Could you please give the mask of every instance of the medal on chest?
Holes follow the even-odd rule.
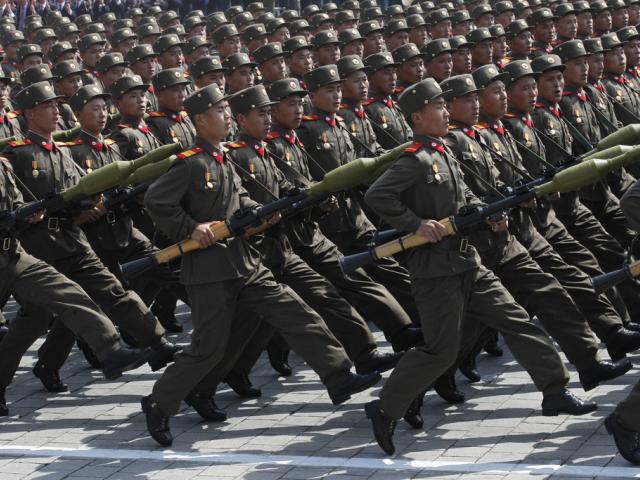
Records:
[[[616,94],[615,98],[616,102],[621,103],[622,101],[622,91],[620,89],[616,89]]]
[[[136,139],[137,150],[141,155],[144,149],[144,145],[141,139],[137,138]]]
[[[385,113],[381,113],[381,121],[382,127],[386,129],[388,128],[388,124],[386,115]]]
[[[92,164],[92,160],[90,159],[85,159],[84,165],[85,163],[85,169],[87,173],[91,173],[93,171]]]
[[[528,147],[530,147],[532,144],[530,137],[529,132],[525,131],[524,134],[525,145]]]
[[[550,135],[554,135],[555,133],[555,123],[551,120],[549,120],[548,128],[548,132]]]
[[[255,179],[255,175],[256,167],[254,163],[249,163],[249,172],[251,176],[251,177]]]
[[[40,173],[39,170],[39,165],[37,160],[34,160],[31,162],[32,166],[32,177],[37,179]]]
[[[291,163],[291,154],[288,150],[286,153],[285,151],[285,160],[286,162],[290,167]]]
[[[579,109],[577,107],[574,112],[575,120],[575,121],[577,124],[581,124],[582,122],[581,113]]]
[[[208,172],[205,172],[205,185],[206,189],[213,189],[212,175],[210,171],[206,171]]]
[[[351,131],[354,135],[357,131],[357,126],[355,122],[352,122],[351,125]]]
[[[469,146],[469,152],[472,158],[475,160],[477,157],[474,147],[471,143]]]
[[[330,149],[331,144],[330,146],[328,135],[326,131],[322,133],[321,137],[323,149],[327,150]]]
[[[174,143],[178,143],[179,141],[175,132],[173,129],[170,129],[169,132],[171,137],[171,141]]]
[[[442,179],[442,175],[439,172],[439,167],[436,162],[432,166],[432,170],[434,173],[434,178],[436,182],[441,183]]]
[[[493,146],[496,151],[497,151],[499,155],[500,153],[500,144],[498,142],[494,142]]]

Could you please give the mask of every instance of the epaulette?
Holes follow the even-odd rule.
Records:
[[[345,110],[349,108],[349,106],[347,104],[343,103],[340,104],[340,109],[344,109]]]
[[[148,112],[148,116],[151,117],[166,117],[166,114],[162,112],[159,112],[156,111],[152,112]]]
[[[535,102],[534,105],[537,108],[543,108],[546,106],[543,103],[539,102]]]
[[[244,141],[240,140],[241,141],[233,142],[227,142],[226,144],[227,148],[234,149],[246,147],[249,145]]]
[[[362,103],[363,107],[369,106],[370,105],[376,101],[376,99],[374,98],[370,98],[368,99]]]
[[[182,116],[184,118],[188,117],[188,115],[187,111],[183,110],[180,112],[180,116]]]
[[[481,129],[485,129],[490,128],[490,125],[488,123],[484,122],[478,122],[478,123],[474,125],[474,127],[481,130]]]
[[[107,145],[111,145],[116,143],[116,141],[112,139],[108,138],[106,139],[105,139],[103,143]]]
[[[177,157],[181,159],[185,159],[203,151],[203,149],[199,147],[194,147],[194,148],[184,151],[176,155]]]
[[[504,117],[509,118],[518,118],[521,117],[517,114],[513,113],[506,113],[504,116]]]
[[[418,151],[423,146],[423,142],[417,141],[415,142],[414,142],[403,151],[409,153],[414,153]]]
[[[312,121],[319,120],[321,117],[317,115],[304,115],[303,117],[303,121]]]
[[[336,120],[344,122],[344,117],[341,116],[336,114],[335,116]]]
[[[463,127],[459,125],[454,123],[449,123],[448,128],[448,130],[459,129],[460,129]]]
[[[17,140],[9,142],[9,145],[13,148],[19,147],[20,146],[31,145],[32,143],[30,139],[26,139],[22,140]]]
[[[6,114],[9,119],[14,119],[18,117],[21,113],[22,112],[14,111],[9,111],[11,112],[7,112]]]
[[[394,92],[395,93],[402,93],[405,89],[405,87],[399,85],[395,87]]]
[[[84,142],[83,140],[77,139],[79,140],[63,141],[56,141],[54,142],[56,146],[61,147],[69,147],[83,144]]]
[[[268,141],[268,140],[272,140],[281,137],[281,134],[277,132],[273,131],[268,133],[265,139]]]
[[[122,129],[128,128],[132,128],[133,127],[129,124],[119,124],[118,123],[117,128]]]

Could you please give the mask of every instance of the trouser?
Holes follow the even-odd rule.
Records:
[[[50,312],[58,317],[58,322],[88,343],[98,358],[102,360],[111,353],[119,349],[119,336],[111,321],[105,316],[79,285],[69,279],[44,262],[29,255],[20,248],[14,267],[3,270],[0,276],[0,294],[12,293],[21,306],[21,310],[11,323],[8,332],[0,344],[0,389],[6,388],[10,383],[24,354],[37,338],[47,332],[50,325],[50,315],[25,315],[24,312],[35,311]]]
[[[530,374],[537,388],[545,394],[558,393],[564,389],[569,378],[558,353],[545,333],[530,321],[527,312],[519,306],[493,273],[481,265],[479,268],[455,275],[431,278],[420,278],[412,280],[412,291],[421,315],[421,324],[425,342],[424,346],[413,348],[404,354],[380,392],[381,409],[392,418],[398,419],[404,416],[410,403],[431,385],[456,362],[459,350],[471,350],[461,342],[473,342],[474,336],[464,335],[463,330],[470,328],[474,331],[478,323],[494,328],[502,333],[515,358]]]
[[[611,234],[624,248],[628,247],[636,234],[630,228],[627,220],[620,208],[618,199],[608,190],[603,199],[596,201],[581,198],[581,202],[592,212],[609,234]]]
[[[638,432],[640,431],[640,382],[638,382],[627,397],[618,404],[614,412],[618,415],[625,428]]]
[[[267,322],[280,331],[291,348],[299,354],[319,376],[323,381],[337,373],[350,370],[352,364],[342,346],[332,334],[320,316],[316,313],[290,288],[276,283],[271,273],[264,266],[260,266],[242,278],[199,285],[186,285],[192,309],[193,334],[190,347],[177,354],[174,363],[169,366],[154,386],[152,395],[162,411],[168,415],[174,414],[178,411],[180,403],[222,359],[227,348],[237,348],[229,343],[230,333],[236,326],[234,321],[240,310],[248,316],[262,315]]]

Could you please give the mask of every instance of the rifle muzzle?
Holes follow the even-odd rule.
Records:
[[[597,294],[603,293],[626,280],[633,278],[628,266],[627,264],[625,266],[617,270],[600,275],[592,278],[593,287]]]
[[[357,269],[376,262],[376,258],[374,255],[372,250],[367,250],[359,253],[341,257],[339,260],[339,262],[342,272],[347,275]]]
[[[153,256],[149,255],[123,264],[118,264],[119,269],[122,277],[123,278],[128,281],[133,279],[154,268],[157,264]]]

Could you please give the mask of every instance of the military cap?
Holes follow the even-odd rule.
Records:
[[[410,30],[405,19],[394,19],[389,21],[386,25],[385,30],[385,36],[391,36],[399,32],[406,32]]]
[[[235,37],[240,35],[237,28],[234,24],[226,24],[221,26],[213,33],[212,38],[215,44],[217,45],[222,43],[226,40],[230,38]]]
[[[87,14],[82,14],[75,18],[75,24],[80,27],[88,24],[92,22],[93,21],[91,15]]]
[[[285,10],[280,14],[281,18],[285,19],[288,22],[290,22],[301,17],[297,10]]]
[[[406,19],[408,27],[411,29],[427,25],[422,15],[420,14],[412,14],[406,17],[408,18]]]
[[[333,30],[324,30],[316,33],[312,39],[311,42],[313,48],[317,49],[323,46],[333,44],[339,44],[340,42],[338,39],[337,33]]]
[[[149,85],[144,83],[141,77],[137,75],[132,76],[128,75],[122,77],[112,84],[109,91],[115,100],[119,99],[126,93],[133,90],[148,90]]]
[[[483,41],[490,40],[494,40],[495,38],[491,33],[489,29],[485,27],[481,27],[475,29],[468,33],[466,37],[468,41],[474,44],[477,44]]]
[[[431,40],[420,50],[426,62],[430,61],[437,56],[448,52],[452,52],[453,50],[448,39],[440,38],[442,39]]]
[[[420,5],[424,12],[427,12],[435,8],[436,8],[434,2],[432,1],[424,1],[420,3]]]
[[[109,69],[118,66],[127,66],[128,64],[123,55],[119,52],[112,52],[104,55],[96,62],[96,70],[102,74],[106,73]]]
[[[40,15],[36,14],[31,14],[33,15],[27,15],[25,18],[25,23],[29,23],[33,21],[35,21],[42,22],[42,18]]]
[[[499,14],[510,11],[515,11],[515,8],[511,0],[504,0],[496,3],[495,6],[496,13]]]
[[[159,55],[173,47],[183,47],[185,44],[178,35],[174,34],[167,34],[159,37],[154,44],[154,51]]]
[[[339,75],[342,80],[346,79],[349,75],[357,71],[363,71],[368,69],[364,64],[360,56],[356,55],[347,55],[338,59],[336,66],[337,66]]]
[[[163,27],[167,25],[169,23],[174,20],[179,19],[179,18],[178,14],[174,11],[173,10],[169,10],[169,11],[162,13],[158,18],[158,23]]]
[[[433,25],[438,23],[442,21],[451,19],[451,16],[446,8],[440,8],[432,11],[427,15],[427,23]]]
[[[266,29],[269,34],[272,34],[282,27],[288,27],[289,23],[283,19],[281,18],[275,18],[267,23],[266,25]]]
[[[253,13],[260,11],[264,11],[265,9],[263,2],[252,2],[247,6],[247,10]]]
[[[261,46],[252,52],[253,57],[255,62],[260,65],[274,58],[284,56],[282,45],[278,42],[272,42]]]
[[[253,15],[249,12],[243,12],[234,17],[233,22],[238,28],[240,28],[253,22],[255,20],[254,19]]]
[[[340,24],[348,22],[352,22],[356,20],[355,13],[351,10],[342,10],[336,14],[335,21],[336,24]]]
[[[588,55],[598,54],[599,53],[603,53],[604,51],[602,44],[601,38],[591,38],[589,39],[583,40],[583,44]]]
[[[541,8],[534,11],[528,18],[528,23],[532,26],[534,26],[545,21],[554,20],[555,18],[552,12],[549,8]]]
[[[54,23],[58,20],[62,18],[62,14],[60,11],[56,10],[48,10],[45,14],[45,21],[48,25],[52,25]]]
[[[98,18],[98,21],[104,24],[115,22],[117,19],[116,14],[112,12],[107,12],[103,14]]]
[[[248,66],[255,67],[259,66],[256,63],[252,62],[247,54],[242,52],[238,52],[230,55],[222,61],[222,66],[230,73],[239,68],[243,66]]]
[[[187,32],[191,31],[191,30],[197,26],[206,25],[205,21],[202,17],[198,16],[192,16],[190,17],[185,19],[184,23],[184,27]]]
[[[69,98],[69,104],[73,110],[77,112],[82,110],[83,107],[89,102],[95,98],[103,98],[106,100],[112,96],[103,90],[100,86],[93,84],[80,87],[76,92],[76,93]]]
[[[283,50],[286,56],[290,56],[295,52],[299,50],[306,49],[311,49],[311,45],[308,44],[306,37],[302,36],[295,36],[290,38],[284,43]]]
[[[52,28],[57,31],[57,27],[61,25],[68,24],[72,23],[71,19],[63,16],[59,18],[53,23]],[[0,19],[0,24],[4,23],[2,18],[0,18]]]
[[[162,7],[158,5],[152,5],[145,11],[149,14],[154,16],[159,14],[162,13]]]
[[[407,43],[393,50],[392,55],[395,62],[401,64],[407,61],[416,57],[421,57],[422,55],[420,51],[417,46],[413,43]]]
[[[450,46],[452,50],[456,50],[464,47],[469,48],[473,45],[472,43],[468,41],[464,35],[456,35],[448,39]]]
[[[274,14],[271,12],[264,12],[256,17],[257,21],[265,24],[265,25],[270,21],[276,18]]]
[[[183,41],[186,36],[186,32],[183,26],[181,25],[174,25],[172,26],[167,28],[163,30],[162,34],[164,35],[173,34],[178,35]]]
[[[514,3],[514,7],[517,13],[520,13],[529,8],[533,8],[527,0],[516,0]]]
[[[341,4],[341,8],[350,10],[355,12],[356,11],[360,11],[361,9],[360,3],[356,0],[346,0]]]
[[[231,19],[236,16],[244,12],[244,10],[243,6],[239,5],[233,5],[235,6],[230,6],[225,12],[226,17]]]
[[[33,108],[41,104],[52,100],[56,100],[63,97],[56,94],[50,83],[45,81],[32,84],[27,87],[22,89],[16,96],[16,100],[19,108],[23,110]]]
[[[627,7],[628,6],[634,5],[636,4],[640,4],[640,0],[626,0]]]
[[[468,22],[472,21],[471,17],[468,11],[466,10],[459,10],[455,12],[454,12],[451,18],[452,25],[456,25],[461,23]]]
[[[58,35],[59,38],[63,38],[69,35],[79,33],[79,31],[78,26],[74,23],[66,23],[68,24],[64,24],[58,25],[56,27],[56,31]]]
[[[64,78],[72,75],[81,74],[83,70],[80,64],[74,60],[65,60],[67,61],[62,61],[53,66],[52,70],[52,74],[55,80],[60,80]]]
[[[361,8],[361,9],[365,9],[374,7],[379,6],[376,0],[364,0],[360,2]]]
[[[153,22],[142,25],[139,26],[136,31],[138,37],[143,38],[148,36],[157,35],[162,35],[159,26],[154,22]]]
[[[105,44],[106,42],[99,33],[91,33],[86,35],[85,35],[80,38],[77,43],[78,49],[82,52],[86,51],[94,45],[99,44]]]
[[[205,37],[198,35],[187,39],[183,47],[184,54],[191,54],[197,49],[203,46],[207,47],[211,47],[212,45]]]
[[[508,86],[512,84],[521,78],[528,76],[532,76],[537,78],[539,74],[533,71],[530,64],[528,60],[515,60],[508,63],[503,69],[504,72],[508,74],[505,78],[505,84]]]
[[[254,40],[258,38],[264,37],[268,35],[266,28],[263,23],[253,23],[255,24],[248,25],[243,31],[241,35],[244,41],[247,42]]]
[[[590,5],[588,1],[584,0],[579,0],[574,3],[573,4],[574,11],[577,15],[578,14],[586,12],[592,12],[593,10]]]
[[[310,4],[303,8],[302,13],[302,17],[307,18],[318,12],[320,12],[320,8],[319,6],[314,4]]]
[[[294,95],[303,97],[307,95],[309,92],[301,87],[298,79],[294,78],[286,78],[284,79],[278,80],[269,84],[266,88],[267,93],[271,101],[278,102],[290,96]]]
[[[333,22],[333,19],[327,14],[323,12],[318,12],[320,13],[315,13],[309,20],[310,25],[311,25],[316,28],[323,24],[324,23]]]
[[[590,4],[592,11],[596,13],[599,13],[610,10],[609,6],[607,4],[604,0],[596,0]]]
[[[325,3],[323,6],[324,11],[328,13],[328,12],[337,11],[338,9],[338,7],[336,3],[332,2],[327,2],[329,3]]]
[[[503,25],[499,24],[495,24],[491,26],[490,25],[489,30],[491,34],[494,38],[499,38],[507,35],[506,34],[506,33]]]
[[[556,19],[559,19],[568,15],[573,14],[577,14],[572,4],[568,3],[562,3],[555,6],[553,13]]]
[[[232,23],[226,17],[223,12],[215,12],[207,16],[206,22],[207,20],[207,27],[212,33],[218,28],[223,25],[227,25]]]
[[[405,12],[407,16],[418,14],[422,15],[425,13],[422,8],[419,4],[415,4],[408,7]],[[408,16],[407,19],[408,21]]]
[[[61,56],[66,53],[71,52],[76,52],[77,48],[73,46],[70,42],[66,41],[61,42],[53,44],[49,51],[49,58],[54,62]]]
[[[603,49],[606,52],[623,45],[623,44],[619,39],[616,33],[609,33],[601,36],[600,37],[602,43]]]
[[[120,29],[124,28],[128,28],[132,30],[135,28],[135,24],[131,18],[123,18],[117,20],[114,25],[114,31],[120,30]]]
[[[372,20],[361,23],[358,27],[358,29],[363,38],[373,33],[381,33],[385,30],[380,26],[380,23],[375,20]]]
[[[472,14],[473,20],[477,20],[482,16],[486,14],[493,14],[496,12],[495,11],[490,5],[486,4],[481,4],[473,9]]]
[[[575,40],[571,40],[560,44],[553,48],[552,53],[556,54],[562,59],[563,63],[569,60],[587,55],[584,45],[582,41],[577,39]]]
[[[295,21],[291,22],[290,29],[291,35],[295,36],[296,35],[305,30],[311,30],[311,27],[306,19],[302,18],[294,20]]]
[[[613,11],[621,9],[625,9],[628,7],[627,6],[624,0],[607,0],[607,4],[612,12]]]
[[[523,32],[528,30],[532,30],[533,27],[527,23],[525,19],[517,19],[509,24],[505,30],[508,37],[513,38],[519,35]]]
[[[128,9],[127,15],[132,18],[133,18],[145,15],[142,9],[138,7],[132,7]]]
[[[110,40],[111,45],[115,46],[124,41],[137,38],[137,35],[133,32],[131,28],[126,27],[115,31]]]
[[[35,44],[26,44],[18,48],[17,54],[17,60],[20,64],[28,55],[36,55],[43,56],[40,46]]]
[[[636,40],[640,38],[640,34],[635,26],[628,26],[617,30],[616,34],[621,42],[625,43],[632,40]]]
[[[19,30],[11,31],[5,33],[2,37],[2,45],[7,46],[13,43],[20,42],[24,42],[25,40],[23,32]]]
[[[265,85],[256,85],[242,90],[232,95],[228,99],[229,105],[234,116],[240,114],[245,114],[254,109],[272,105],[278,102],[276,102],[271,100],[264,86]]]
[[[215,71],[226,71],[219,58],[214,56],[205,56],[207,57],[202,57],[194,62],[189,68],[190,75],[195,78],[199,78],[207,73]]]
[[[127,54],[127,59],[130,64],[134,63],[145,58],[151,57],[155,57],[155,53],[152,46],[148,44],[140,44],[133,47]]]
[[[44,41],[48,39],[55,38],[57,38],[57,36],[53,30],[54,29],[48,28],[42,28],[35,33],[34,38],[34,42],[39,44]]]
[[[303,75],[303,79],[309,91],[313,91],[323,86],[341,82],[337,66],[335,65],[324,65],[308,72]]]
[[[498,81],[503,81],[507,78],[508,74],[504,72],[500,72],[496,66],[492,64],[488,64],[480,67],[476,69],[472,72],[472,76],[476,85],[479,89],[483,89],[493,82]]]
[[[450,77],[441,82],[440,86],[443,92],[443,95],[446,101],[451,101],[469,94],[478,92],[479,90],[477,87],[471,74],[463,74]]]
[[[529,4],[532,9],[535,9],[542,6],[542,0],[528,0],[528,2]]]
[[[106,29],[102,23],[98,22],[95,22],[88,25],[85,30],[86,33],[95,33],[102,34],[106,33]]]
[[[449,11],[451,11],[455,9],[454,4],[451,2],[442,2],[444,3],[440,3],[440,7],[445,8]]]
[[[372,54],[366,57],[363,61],[369,72],[372,73],[387,67],[394,67],[400,65],[394,59],[391,53],[386,51]]]
[[[351,28],[349,29],[345,29],[338,32],[338,39],[341,45],[343,46],[355,41],[363,42],[363,38],[359,31],[355,28]]]
[[[20,81],[23,86],[24,87],[40,82],[52,80],[53,76],[50,69],[48,65],[43,63],[39,65],[31,67],[23,71],[20,75]]]
[[[161,91],[176,85],[186,85],[190,83],[188,79],[186,78],[182,69],[178,68],[171,68],[162,70],[154,75],[152,79],[152,84],[156,92],[157,91]]]
[[[381,8],[377,6],[364,9],[361,14],[361,21],[367,21],[377,19],[384,19],[385,17],[383,13]]]
[[[386,14],[388,18],[399,17],[403,17],[405,14],[405,12],[402,4],[395,4],[389,6],[386,11]]]
[[[561,58],[557,55],[553,54],[543,54],[545,55],[540,55],[532,59],[531,63],[531,67],[534,72],[541,74],[545,73],[549,71],[556,70],[564,71],[566,67],[562,62]]]

